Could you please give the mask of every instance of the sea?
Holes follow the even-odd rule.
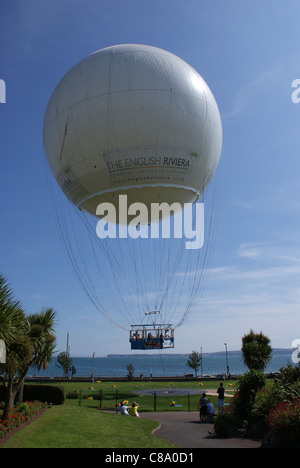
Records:
[[[193,374],[194,370],[187,366],[189,354],[175,354],[159,353],[157,354],[141,354],[109,355],[105,357],[71,357],[76,371],[74,377],[81,377],[90,378],[94,373],[94,378],[99,380],[103,377],[126,377],[128,373],[127,366],[132,363],[135,377],[182,377],[186,374]],[[198,376],[220,376],[225,375],[228,363],[229,371],[231,375],[240,375],[248,371],[248,368],[244,365],[241,351],[229,351],[226,358],[225,352],[209,353],[203,353],[202,358],[202,365],[197,372]],[[294,366],[292,359],[292,350],[288,349],[273,349],[272,360],[266,368],[264,373],[273,373],[289,363]],[[39,371],[33,368],[29,371],[27,377],[63,377],[63,370],[57,366],[56,358],[51,362],[46,371]]]

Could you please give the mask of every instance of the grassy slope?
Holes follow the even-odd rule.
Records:
[[[173,445],[153,435],[152,431],[158,426],[156,422],[148,420],[124,417],[97,409],[98,401],[82,400],[82,406],[78,406],[78,400],[66,400],[66,404],[62,406],[55,406],[29,425],[12,436],[1,448],[114,448],[164,448],[173,447]],[[144,382],[140,384],[136,382],[117,382],[115,389],[112,382],[94,383],[95,384],[85,383],[64,382],[63,386],[66,394],[77,389],[88,395],[94,396],[102,388],[106,398],[111,397],[103,401],[104,406],[115,409],[115,393],[118,389],[119,400],[124,399],[131,401],[136,400],[141,406],[141,411],[153,411],[153,397],[137,395],[131,392],[145,388],[167,388],[171,391],[175,388],[195,388],[202,389],[197,382],[182,382],[171,385],[165,382]],[[187,411],[187,397],[175,397],[177,403],[182,403],[182,408],[170,408],[170,403],[174,397],[157,398],[157,411],[167,411],[182,410]],[[196,411],[200,395],[191,397],[191,411]],[[220,382],[205,382],[203,388],[217,388]],[[216,397],[211,397],[212,401],[216,404]],[[93,386],[94,391],[89,390],[89,386]]]
[[[152,432],[157,426],[155,422],[148,420],[125,417],[112,413],[108,413],[88,407],[79,407],[64,405],[54,407],[49,410],[39,418],[7,440],[1,448],[126,448],[153,448],[174,447],[173,445],[153,435]]]

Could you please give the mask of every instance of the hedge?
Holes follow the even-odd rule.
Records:
[[[60,387],[48,385],[36,385],[24,384],[23,401],[40,401],[50,403],[54,405],[62,405],[65,401],[64,387],[60,385]],[[6,389],[4,386],[0,386],[0,401],[6,401]]]

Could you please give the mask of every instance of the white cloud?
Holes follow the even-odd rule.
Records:
[[[210,269],[206,289],[187,325],[193,324],[190,336],[198,334],[203,346],[210,347],[210,341],[209,334],[213,333],[213,340],[215,348],[217,342],[228,341],[232,345],[231,349],[237,349],[242,335],[252,328],[267,334],[276,346],[289,347],[293,338],[298,338],[299,332],[298,328],[300,308],[300,292],[299,279],[300,275],[299,244],[290,245],[277,243],[242,243],[238,249],[234,264],[226,266],[215,267]]]
[[[232,117],[237,115],[241,113],[249,104],[251,102],[256,99],[263,94],[265,100],[268,91],[271,87],[275,81],[277,82],[281,72],[283,69],[283,65],[275,65],[274,67],[259,74],[250,81],[241,86],[241,87],[236,93],[232,101],[232,109],[222,115],[223,119]]]
[[[271,242],[265,242],[263,243],[244,243],[239,246],[238,251],[238,256],[242,258],[246,258],[261,259],[267,262],[272,261],[293,263],[300,264],[300,253],[298,254],[299,245],[294,243],[287,245],[277,245]]]

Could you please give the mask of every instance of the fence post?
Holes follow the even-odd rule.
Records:
[[[188,412],[190,412],[190,395],[188,392]]]
[[[101,387],[100,392],[99,400],[100,408],[101,410],[102,407],[103,395],[103,391]]]
[[[82,392],[83,391],[79,391],[79,406],[81,406]]]
[[[154,412],[156,412],[156,393],[154,390]]]
[[[118,400],[118,390],[116,390],[116,406],[117,408]]]

